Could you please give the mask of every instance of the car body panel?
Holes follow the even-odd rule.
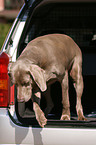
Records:
[[[46,128],[36,128],[29,126],[31,127],[22,127],[15,124],[12,121],[9,117],[8,114],[8,110],[6,109],[2,109],[1,107],[0,112],[0,144],[24,144],[39,145],[37,144],[44,145],[54,145],[52,144],[59,145],[57,144],[64,145],[86,145],[84,144],[91,145],[95,145],[96,143],[96,129],[92,129],[76,128],[71,128],[67,127],[61,128],[58,127],[54,128],[48,127],[50,128],[44,127]]]

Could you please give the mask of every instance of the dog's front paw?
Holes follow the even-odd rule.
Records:
[[[68,115],[62,115],[60,120],[70,120],[70,116]]]
[[[43,111],[41,109],[40,111],[39,109],[38,114],[36,114],[36,118],[40,126],[43,127],[47,124],[47,120],[45,116],[44,115]]]
[[[47,120],[43,112],[40,108],[38,104],[35,102],[33,104],[33,108],[35,113],[36,119],[41,127],[43,127],[47,124]]]
[[[47,120],[43,114],[39,116],[38,119],[37,119],[40,126],[43,127],[47,124]]]

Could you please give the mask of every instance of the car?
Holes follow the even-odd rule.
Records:
[[[34,0],[25,0],[25,2],[14,22],[6,38],[1,50],[0,55],[0,144],[17,144],[52,145],[73,145],[95,145],[96,143],[96,89],[95,85],[96,81],[96,20],[96,0]],[[71,78],[69,78],[69,91],[70,99],[71,121],[64,121],[60,120],[62,105],[61,101],[62,99],[61,87],[59,82],[55,82],[55,83],[51,85],[51,93],[52,99],[54,103],[54,107],[50,113],[47,118],[48,120],[47,125],[43,128],[40,127],[37,122],[34,113],[31,99],[28,102],[24,103],[17,102],[17,93],[16,86],[11,84],[8,74],[8,66],[10,62],[15,62],[28,43],[35,38],[52,33],[59,33],[68,35],[74,39],[74,40],[79,46],[82,52],[83,58],[83,69],[84,89],[82,99],[84,114],[87,119],[86,121],[81,121],[77,120],[76,109],[75,110],[76,98],[76,94],[72,82]],[[46,105],[47,104],[42,93],[42,97],[40,105],[43,111]]]

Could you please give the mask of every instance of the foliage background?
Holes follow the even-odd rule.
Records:
[[[3,44],[9,30],[10,29],[12,24],[10,23],[5,23],[7,24],[1,23],[0,24],[0,51]]]

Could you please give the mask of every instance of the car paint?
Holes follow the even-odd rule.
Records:
[[[12,122],[8,115],[8,111],[6,108],[4,109],[1,108],[0,111],[0,144],[23,144],[40,145],[86,145],[84,144],[91,145],[96,145],[96,129],[92,129],[76,128],[64,127],[62,128],[58,127],[54,128],[50,127],[40,128],[36,128],[29,126],[31,127],[23,127],[19,126]]]

